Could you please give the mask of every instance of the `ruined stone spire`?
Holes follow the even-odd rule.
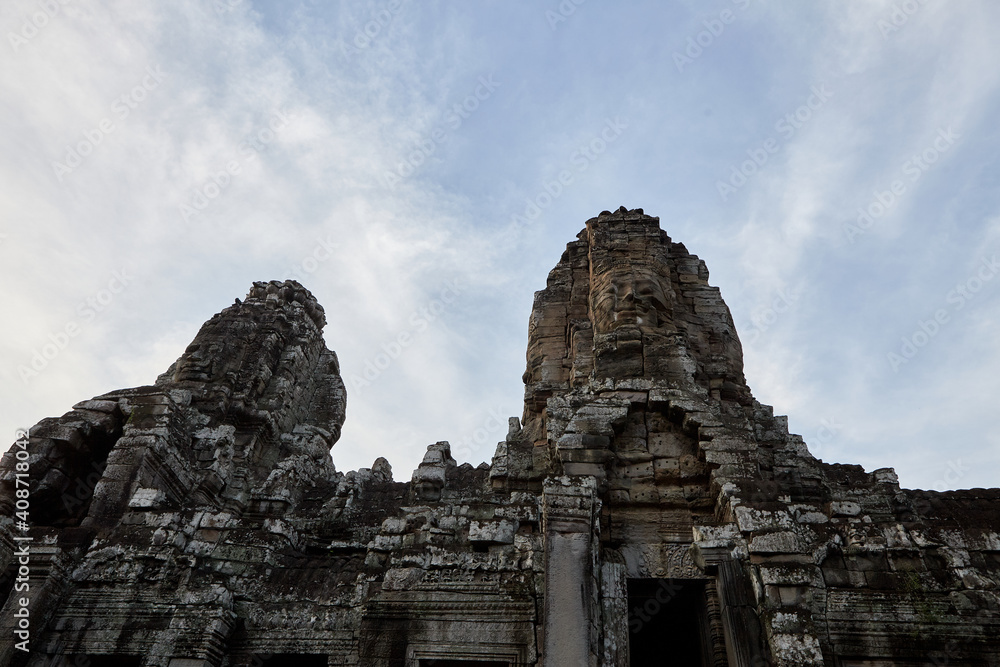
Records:
[[[61,418],[44,420],[32,429],[32,496],[37,500],[33,520],[46,525],[113,524],[130,507],[212,506],[240,510],[267,497],[292,505],[309,485],[332,482],[335,473],[329,450],[339,438],[346,411],[346,393],[336,354],[327,348],[321,334],[326,316],[312,294],[296,281],[255,282],[244,302],[239,300],[207,321],[181,357],[151,386],[119,390],[82,402]],[[7,475],[0,484],[13,490],[13,476]],[[8,508],[0,496],[0,510]]]
[[[191,392],[193,403],[203,411],[220,417],[230,413],[241,418],[266,420],[280,431],[303,422],[327,431],[328,446],[332,447],[339,437],[346,411],[346,390],[341,377],[336,353],[327,349],[322,337],[322,330],[326,323],[325,313],[312,294],[295,280],[255,282],[243,302],[239,300],[207,321],[182,356],[157,381],[157,386]]]
[[[538,444],[553,438],[546,411],[561,400],[578,400],[608,390],[671,390],[706,399],[747,406],[753,400],[743,374],[742,350],[731,315],[717,288],[709,285],[707,265],[660,229],[659,219],[624,207],[613,213],[606,211],[587,221],[577,240],[569,243],[557,266],[550,272],[545,289],[535,293],[528,338],[523,439]],[[531,466],[551,470],[553,464],[540,461],[536,451]]]
[[[674,243],[659,226],[659,219],[623,207],[614,213],[604,212],[589,221],[549,275],[546,288],[536,293],[530,321],[525,379],[527,402],[534,403],[562,390],[642,379],[650,383],[666,383],[708,396],[745,403],[751,398],[743,376],[742,351],[732,318],[717,288],[709,285],[706,264],[679,243]]]

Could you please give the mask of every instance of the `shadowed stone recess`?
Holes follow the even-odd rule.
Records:
[[[385,458],[357,471],[337,472],[330,454],[345,421],[347,400],[336,354],[324,343],[325,312],[309,291],[294,281],[255,282],[248,295],[208,320],[183,354],[153,385],[109,392],[32,426],[25,448],[15,445],[0,463],[0,665],[90,664],[177,667],[276,665],[627,667],[671,662],[706,667],[1000,665],[1000,488],[942,492],[901,489],[892,470],[822,463],[770,408],[754,399],[743,375],[742,350],[731,316],[703,261],[669,238],[655,217],[623,208],[590,219],[536,294],[529,325],[524,409],[487,465],[457,462],[447,441],[432,443],[407,482],[396,482]],[[28,531],[14,524],[26,488],[32,506]],[[31,633],[18,641],[25,597]],[[28,576],[18,571],[26,547],[31,555]]]

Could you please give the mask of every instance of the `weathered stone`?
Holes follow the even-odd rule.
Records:
[[[346,395],[336,356],[323,342],[324,311],[308,291],[294,281],[255,283],[247,297],[208,320],[184,354],[154,385],[111,392],[34,426],[26,443],[31,529],[17,528],[18,444],[0,460],[0,572],[15,573],[23,536],[31,537],[28,661],[7,641],[0,642],[0,666],[15,660],[32,665],[110,663],[165,667],[278,664],[419,667],[435,663],[618,667],[653,664],[686,652],[691,664],[746,667],[768,665],[994,664],[1000,653],[1000,489],[940,492],[901,490],[893,470],[820,463],[773,409],[754,400],[743,376],[742,352],[732,319],[703,262],[660,230],[658,219],[625,208],[590,219],[536,294],[529,327],[523,420],[514,418],[490,465],[457,464],[444,440],[431,445],[408,482],[397,483],[385,458],[357,471],[337,472],[330,455],[346,416]],[[21,595],[11,592],[0,612],[0,632],[15,637]]]

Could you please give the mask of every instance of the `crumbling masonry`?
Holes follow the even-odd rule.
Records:
[[[743,377],[741,346],[729,311],[702,261],[661,231],[658,219],[625,208],[590,219],[536,294],[529,326],[524,410],[488,465],[456,465],[447,442],[432,444],[409,482],[395,482],[387,460],[345,474],[335,470],[330,454],[345,418],[346,396],[336,356],[323,341],[324,310],[298,282],[255,283],[247,297],[208,320],[181,358],[152,385],[117,391],[80,403],[62,417],[45,419],[29,431],[31,529],[15,526],[17,457],[11,449],[0,471],[0,664],[186,667],[251,665],[429,667],[692,665],[696,667],[954,665],[1000,665],[1000,490],[920,491],[901,489],[893,471],[821,463],[771,408],[755,401]],[[14,648],[23,594],[14,589],[23,537],[30,537],[30,653]]]

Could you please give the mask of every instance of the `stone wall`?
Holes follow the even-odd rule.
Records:
[[[657,218],[622,209],[590,219],[536,294],[529,326],[524,410],[488,465],[457,464],[446,441],[432,444],[408,481],[396,482],[385,458],[360,471],[337,472],[330,455],[345,420],[347,401],[336,355],[323,343],[324,311],[308,291],[294,281],[255,283],[247,296],[208,321],[179,360],[151,386],[116,391],[78,404],[67,415],[42,421],[29,432],[31,527],[26,533],[14,525],[18,460],[11,449],[0,464],[0,633],[11,638],[18,626],[17,555],[30,536],[30,654],[0,641],[0,664],[128,664],[167,667],[270,665],[520,665],[622,667],[666,659],[705,666],[816,665],[1000,665],[1000,489],[933,492],[900,489],[893,471],[822,463],[770,408],[755,401],[743,376],[741,347],[728,309],[702,261],[665,235]]]

